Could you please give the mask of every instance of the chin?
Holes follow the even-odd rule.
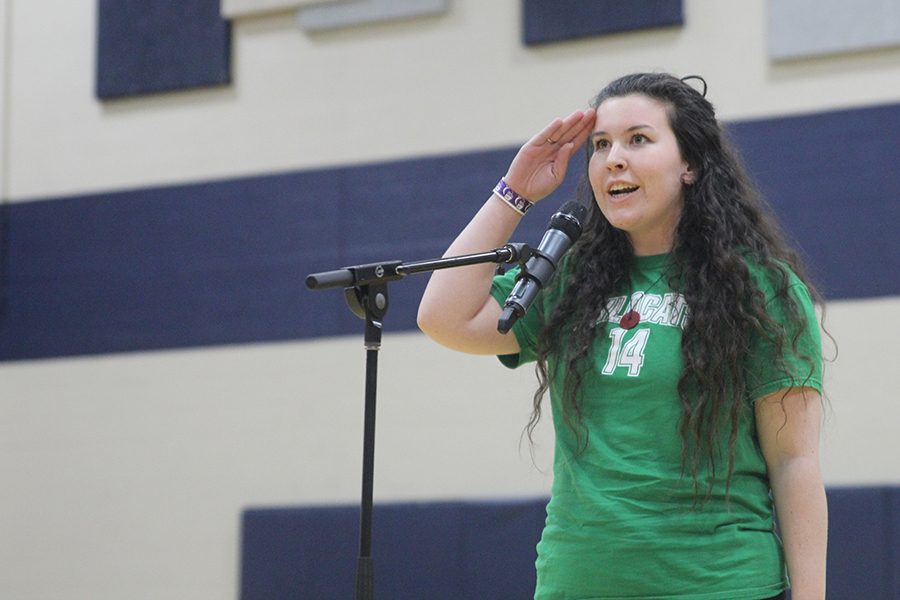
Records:
[[[627,215],[617,214],[615,212],[611,214],[605,211],[602,211],[608,222],[615,228],[626,232],[627,233],[634,230],[640,219]]]

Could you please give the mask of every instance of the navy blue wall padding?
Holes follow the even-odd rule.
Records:
[[[890,544],[888,548],[888,561],[889,569],[888,573],[891,584],[889,597],[894,598],[900,598],[900,492],[896,491],[890,494],[887,513],[888,517],[885,526],[889,532],[888,536]]]
[[[897,141],[900,137],[900,104],[809,115],[733,123],[728,128],[741,151],[756,182],[774,207],[783,224],[808,261],[811,273],[828,298],[860,298],[900,294],[900,222],[900,169],[898,165]]]
[[[508,502],[453,502],[380,505],[375,507],[373,515],[372,552],[374,567],[375,597],[396,600],[457,600],[461,598],[528,598],[533,593],[535,549],[545,517],[545,500],[523,500]],[[248,510],[243,514],[241,552],[241,600],[274,600],[344,598],[353,598],[359,535],[359,507],[314,507]]]
[[[894,578],[898,570],[896,549],[900,546],[900,514],[893,512],[892,503],[895,507],[900,499],[900,488],[873,487],[869,488],[838,488],[830,490],[828,494],[830,520],[829,525],[828,594],[829,599],[882,598],[900,598],[895,592],[897,588]]]
[[[419,503],[376,506],[373,518],[373,559],[375,566],[375,597],[396,600],[487,598],[494,600],[518,600],[533,596],[535,548],[544,524],[546,499],[504,501]],[[359,507],[290,507],[273,509],[257,508],[243,512],[241,552],[241,600],[297,600],[311,598],[352,598],[359,533]],[[829,600],[851,600],[899,598],[900,540],[900,487],[852,487],[829,489],[829,546],[827,583]]]
[[[98,0],[97,71],[96,94],[104,99],[230,83],[230,24],[220,17],[219,0]]]
[[[454,235],[483,202],[514,153],[505,150],[367,166],[306,172],[7,205],[4,212],[8,241],[3,281],[7,298],[0,314],[0,360],[291,339],[363,332],[363,323],[347,309],[341,290],[309,291],[303,284],[308,273],[379,260],[439,258]],[[391,304],[384,323],[387,331],[414,329],[416,306],[428,277],[418,273],[390,285]],[[520,233],[523,239],[539,239],[553,207],[548,203],[538,209]]]
[[[683,24],[682,0],[642,0],[638,2],[624,2],[620,0],[555,0],[551,2],[544,0],[523,0],[523,36],[525,44],[532,45],[623,32]]]
[[[303,283],[309,273],[382,260],[416,260],[438,257],[483,202],[515,153],[516,147],[428,158],[0,205],[0,360],[10,360],[362,334],[364,324],[349,312],[340,290],[309,291]],[[900,171],[896,164],[896,140],[900,138],[900,104],[790,118],[732,123],[728,128],[794,242],[801,248],[828,299],[854,299],[900,294]],[[390,284],[391,305],[384,323],[387,331],[414,330],[416,308],[428,275],[416,274]],[[554,209],[573,194],[584,164],[576,157],[564,186],[530,212],[513,240],[537,244]]]

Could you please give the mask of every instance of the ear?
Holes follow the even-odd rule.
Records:
[[[681,176],[681,182],[685,185],[689,185],[693,184],[696,180],[696,175],[689,165]]]

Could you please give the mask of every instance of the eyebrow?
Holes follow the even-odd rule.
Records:
[[[636,125],[630,127],[625,130],[627,134],[627,132],[631,132],[636,130],[645,128],[654,129],[651,125],[645,124],[640,124]],[[591,134],[592,139],[598,136],[607,135],[609,134],[605,131],[596,131]]]

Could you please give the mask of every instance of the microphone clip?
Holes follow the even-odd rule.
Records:
[[[509,251],[509,259],[503,262],[509,263],[516,262],[524,272],[526,262],[532,257],[536,250],[526,243],[513,242],[506,244],[503,249]]]
[[[542,282],[549,266],[551,276],[556,267],[555,260],[539,249],[523,244],[517,257],[517,262],[520,269],[516,276],[516,285],[505,303],[499,320],[497,329],[502,334],[508,333],[516,321],[526,313],[526,306],[530,304],[533,297],[543,286]],[[533,296],[526,301],[524,296]]]

